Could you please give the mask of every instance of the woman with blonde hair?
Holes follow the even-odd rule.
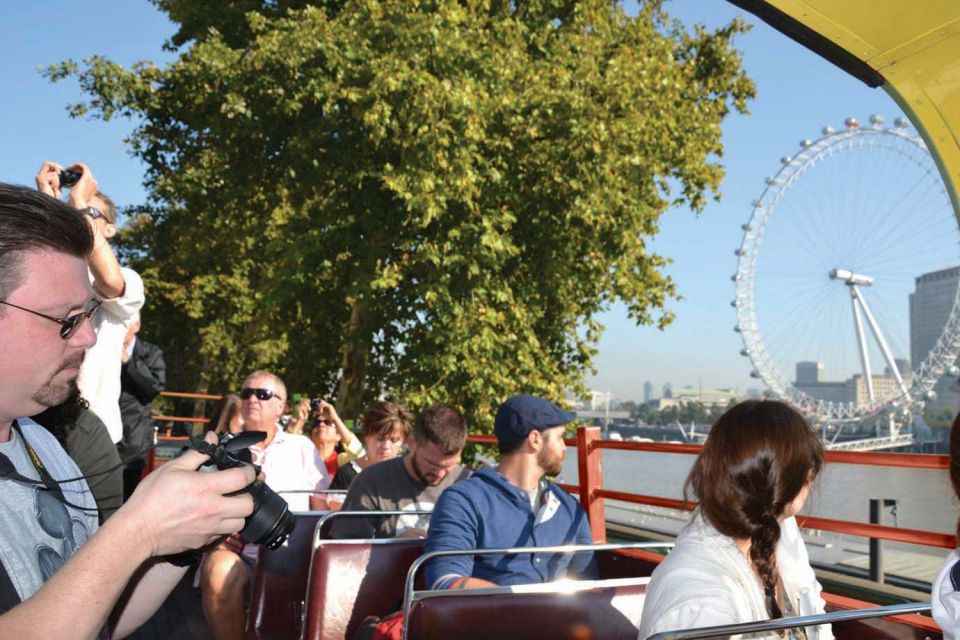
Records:
[[[800,511],[823,464],[823,445],[798,412],[780,401],[744,401],[725,412],[713,426],[684,486],[685,497],[690,490],[700,503],[691,520],[678,537],[675,547],[652,574],[641,620],[640,639],[662,631],[740,623],[824,612],[824,602],[794,516]],[[788,630],[785,637],[833,638],[829,625],[816,628]]]

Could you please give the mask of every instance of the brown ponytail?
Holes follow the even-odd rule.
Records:
[[[786,508],[819,472],[823,463],[823,447],[816,435],[796,411],[781,401],[754,400],[739,403],[724,413],[713,426],[702,451],[695,462],[684,486],[685,498],[692,489],[704,518],[723,535],[736,539],[750,539],[750,560],[762,583],[769,617],[783,617],[782,594],[778,592],[779,576],[776,555],[781,530],[779,520]]]

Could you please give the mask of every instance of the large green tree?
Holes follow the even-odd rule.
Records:
[[[662,258],[647,249],[664,211],[677,205],[699,211],[717,191],[722,176],[720,124],[732,109],[743,111],[754,90],[730,41],[745,27],[738,21],[716,31],[687,30],[667,16],[659,2],[644,2],[635,18],[608,0],[430,0],[224,1],[154,0],[181,27],[169,44],[178,58],[163,68],[146,62],[127,68],[98,57],[51,66],[50,78],[77,77],[89,99],[71,107],[75,115],[134,118],[131,148],[147,165],[149,198],[124,233],[123,251],[148,282],[148,333],[170,353],[172,389],[233,389],[244,372],[261,365],[281,370],[291,388],[337,392],[341,411],[351,418],[372,398],[389,394],[417,407],[443,399],[463,406],[475,428],[487,427],[500,398],[526,391],[554,397],[580,385],[601,331],[596,314],[621,300],[638,323],[669,323],[664,301],[676,294]]]

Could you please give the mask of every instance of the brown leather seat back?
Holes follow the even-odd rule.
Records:
[[[421,599],[414,603],[408,621],[408,638],[420,640],[448,639],[469,640],[485,640],[489,638],[527,640],[534,638],[545,640],[636,640],[647,586],[645,582],[641,584],[602,586],[575,593],[506,593],[466,595],[462,590],[449,595]]]
[[[416,558],[422,554],[425,541],[421,539],[380,539],[376,540],[323,540],[314,551],[307,593],[307,612],[304,638],[308,640],[343,640],[352,638],[359,624],[369,615],[382,616],[401,609],[406,572]]]
[[[247,632],[262,640],[284,640],[300,636],[314,531],[317,521],[325,512],[297,513],[296,526],[285,544],[274,552],[260,547],[253,583],[247,626]]]

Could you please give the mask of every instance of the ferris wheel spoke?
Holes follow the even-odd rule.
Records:
[[[960,264],[957,221],[934,162],[920,139],[900,126],[884,129],[877,119],[870,128],[827,131],[817,141],[807,142],[793,158],[785,158],[781,169],[765,188],[748,224],[741,249],[736,301],[745,349],[762,380],[790,398],[798,391],[794,369],[798,361],[822,362],[826,379],[850,391],[851,377],[864,374],[853,311],[859,308],[863,321],[863,346],[869,361],[876,402],[854,408],[860,412],[874,412],[902,395],[902,388],[876,382],[890,370],[902,368],[892,360],[910,358],[908,303],[919,275]],[[927,381],[917,379],[934,369],[911,361],[912,373],[903,370],[903,383],[920,389]],[[826,413],[817,419],[852,419],[850,400],[838,405],[819,405]],[[951,316],[960,316],[955,299]],[[830,280],[830,273],[848,275]]]

